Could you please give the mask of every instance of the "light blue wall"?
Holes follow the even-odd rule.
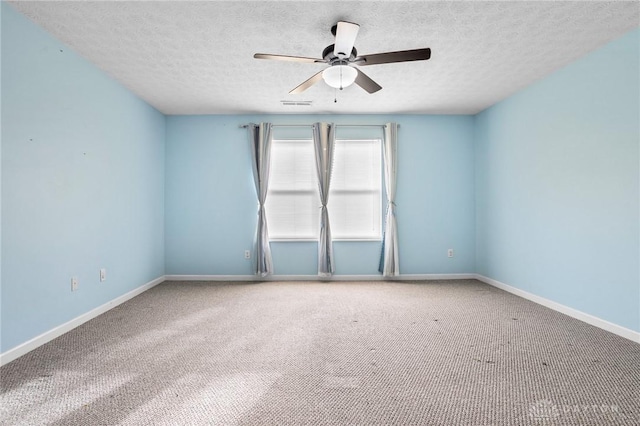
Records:
[[[639,221],[639,146],[640,142],[639,31],[635,30],[478,115],[476,119],[476,187],[477,273],[640,332]]]
[[[164,116],[131,93],[7,5],[2,1],[2,225],[1,352],[5,351],[163,275],[164,267]],[[73,275],[80,279],[78,292],[70,292],[70,279]],[[99,268],[107,268],[107,282],[99,283]]]
[[[391,121],[400,123],[397,210],[401,274],[470,273],[475,269],[473,116],[353,116],[267,115],[261,116],[172,116],[167,118],[166,192],[166,274],[197,274],[252,275],[252,262],[243,258],[243,251],[253,247],[256,218],[256,198],[251,171],[249,144],[246,131],[238,126],[250,122],[270,121],[276,124],[310,124],[316,121],[326,121],[347,124],[381,124]],[[317,243],[272,242],[275,273],[279,275],[315,275],[317,271]],[[380,243],[362,242],[335,242],[336,275],[360,275],[377,274]],[[287,130],[286,137],[310,136],[310,129]],[[354,129],[338,128],[338,137],[347,137]],[[446,256],[447,248],[455,248],[456,256],[451,259]],[[275,129],[275,137],[284,136],[285,129]],[[368,133],[379,134],[380,130],[366,129]]]

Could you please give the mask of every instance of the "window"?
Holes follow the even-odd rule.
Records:
[[[381,172],[381,142],[378,138],[371,140],[336,140],[328,207],[333,240],[381,240],[382,203]],[[320,200],[319,196],[313,142],[312,140],[272,140],[270,177],[266,208],[270,240],[317,240],[319,231]]]
[[[382,208],[381,189],[381,140],[377,140],[340,140],[336,141],[328,207],[332,235],[333,239],[364,240],[381,240],[381,212]]]
[[[271,240],[294,239],[317,239],[319,219],[319,213],[318,208],[320,204],[315,166],[313,140],[272,140],[269,186],[266,202],[267,224]]]

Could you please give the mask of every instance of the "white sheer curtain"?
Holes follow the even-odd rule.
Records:
[[[386,277],[399,276],[398,240],[397,236],[396,209],[395,201],[396,191],[397,161],[397,145],[398,141],[397,137],[398,127],[397,123],[387,123],[384,128],[383,149],[385,186],[388,203],[387,204],[385,229],[381,254],[380,271]]]
[[[267,195],[270,166],[270,158],[272,134],[272,123],[266,123],[254,124],[252,122],[248,127],[251,146],[253,174],[259,206],[255,245],[256,270],[256,274],[264,277],[273,273],[273,267],[270,246],[265,208],[265,203]]]
[[[318,276],[330,277],[335,271],[331,233],[328,209],[327,207],[333,162],[333,158],[335,143],[335,125],[327,123],[315,123],[313,126],[313,137],[315,152],[316,168],[321,202],[320,227],[320,231],[318,243]]]

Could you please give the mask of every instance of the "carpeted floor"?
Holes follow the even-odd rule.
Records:
[[[640,425],[640,345],[474,280],[437,282],[347,283],[280,282],[276,283],[184,283],[166,282],[1,368],[0,424],[32,425],[353,425]]]

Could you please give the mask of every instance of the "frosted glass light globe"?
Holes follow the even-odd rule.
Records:
[[[325,82],[330,86],[334,88],[342,88],[347,87],[354,83],[357,76],[357,70],[351,66],[345,65],[335,65],[329,67],[323,71],[322,76]]]

